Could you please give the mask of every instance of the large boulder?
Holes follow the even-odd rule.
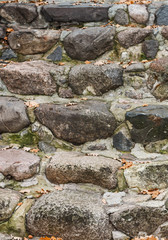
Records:
[[[11,132],[17,132],[21,130],[25,127],[29,125],[30,122],[26,113],[26,108],[23,102],[23,101],[13,97],[2,97],[1,95],[0,100],[0,117],[1,115],[0,122],[0,133]]]
[[[21,180],[29,178],[33,176],[37,173],[39,168],[40,158],[31,153],[26,152],[22,150],[10,149],[3,151],[0,151],[0,172],[4,175],[8,177],[12,177],[16,180]]]
[[[139,232],[145,232],[148,234],[146,235],[151,235],[157,228],[160,224],[164,223],[168,218],[168,212],[165,208],[164,205],[165,204],[160,201],[155,202],[151,200],[151,201],[135,204],[137,205],[125,205],[119,208],[114,212],[110,215],[110,218],[111,222],[116,229],[126,234],[131,237],[137,237]]]
[[[120,86],[123,85],[123,70],[116,64],[111,64],[103,65],[99,66],[91,64],[84,64],[80,65],[77,65],[71,69],[70,73],[69,74],[69,84],[73,91],[77,94],[83,94],[84,91],[92,87],[92,91],[94,95],[101,95],[106,92],[112,89],[115,89]]]
[[[138,107],[127,112],[126,115],[126,120],[127,120],[132,124],[129,124],[130,129],[131,137],[134,142],[143,143],[145,144],[150,142],[164,139],[168,137],[168,106],[160,105],[150,105],[148,106],[144,106]]]
[[[111,232],[108,215],[105,213],[100,195],[91,193],[79,192],[64,190],[63,191],[53,192],[49,194],[44,195],[36,201],[34,205],[28,213],[27,218],[27,229],[30,234],[36,236],[53,236],[60,237],[65,240],[73,239],[74,240],[83,240],[87,239],[89,240],[93,239],[102,240],[102,239],[107,240],[111,239]]]
[[[20,24],[25,24],[30,23],[34,20],[35,20],[38,15],[36,6],[34,5],[36,4],[31,4],[25,3],[27,4],[21,3],[7,3],[9,4],[4,4],[0,9],[0,16],[6,20],[7,22],[11,23],[16,22]]]
[[[8,189],[1,189],[0,187],[0,223],[9,219],[14,211],[17,205],[21,199],[21,194],[15,191]]]
[[[148,37],[152,32],[152,30],[150,29],[141,28],[135,27],[137,28],[129,28],[123,31],[119,32],[117,36],[118,38],[119,43],[125,48],[130,48],[128,47],[136,45],[144,41],[146,37]]]
[[[15,52],[25,55],[37,54],[46,52],[50,49],[57,43],[59,39],[60,33],[58,30],[49,30],[37,29],[39,30],[31,29],[22,29],[24,30],[15,31],[10,33],[8,37],[8,41],[10,46]]]
[[[149,14],[145,5],[134,4],[130,4],[128,7],[129,16],[137,23],[144,24],[148,21]]]
[[[68,35],[64,40],[64,46],[67,53],[71,58],[79,60],[90,60],[95,59],[99,56],[108,51],[113,49],[113,41],[115,34],[115,28],[113,27],[104,27],[106,28],[98,27],[90,27],[86,29],[79,29],[75,30]]]
[[[54,64],[45,62],[46,61],[26,61],[28,62],[16,63],[11,63],[6,66],[7,67],[2,68],[0,72],[0,76],[2,80],[6,85],[9,91],[18,94],[26,94],[24,95],[34,94],[53,95],[56,91],[57,88],[56,83],[50,73],[50,71],[55,71],[56,67]]]
[[[156,24],[159,25],[168,25],[168,5],[164,5],[160,7],[156,13]]]
[[[109,6],[107,5],[101,5],[93,6],[88,4],[78,5],[67,4],[65,5],[59,5],[55,4],[53,5],[49,4],[51,5],[46,5],[42,7],[42,11],[41,11],[47,21],[52,22],[52,21],[57,22],[92,22],[107,21],[108,19],[108,10]]]
[[[71,153],[67,152],[59,152],[54,155],[49,163],[46,168],[46,175],[49,180],[53,183],[59,184],[72,183],[90,183],[102,186],[102,187],[110,189],[115,188],[117,183],[117,171],[122,164],[116,160],[99,156],[87,156],[80,153],[72,152]]]
[[[163,189],[168,187],[168,181],[167,177],[168,171],[168,161],[163,161],[159,160],[154,162],[143,164],[138,164],[129,168],[124,171],[124,175],[126,179],[127,183],[130,188],[137,187],[137,188],[142,190],[147,189],[154,189],[158,188],[159,189]]]
[[[63,105],[49,104],[40,104],[40,106],[35,109],[35,115],[39,121],[50,129],[56,137],[76,144],[81,144],[86,142],[95,140],[98,138],[105,138],[110,137],[113,133],[116,126],[116,121],[112,113],[110,113],[106,104],[102,102],[98,101],[87,101],[79,103]]]

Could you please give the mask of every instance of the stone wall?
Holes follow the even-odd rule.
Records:
[[[152,2],[148,4],[119,4],[106,1],[103,3],[96,3],[48,4],[39,2],[35,3],[0,3],[0,173],[0,199],[2,203],[0,209],[0,232],[23,237],[29,234],[39,237],[44,235],[60,237],[64,240],[93,239],[109,240],[128,239],[143,235],[142,231],[148,235],[152,234],[162,237],[168,237],[167,189],[168,185],[167,174],[168,132],[168,12],[168,1]],[[160,194],[157,198],[150,195],[138,195],[144,190],[158,189]],[[7,198],[7,194],[13,194],[13,199]],[[9,202],[5,209],[3,202]]]

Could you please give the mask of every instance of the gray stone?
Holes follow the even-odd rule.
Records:
[[[50,73],[50,71],[55,71],[56,67],[57,66],[52,63],[48,63],[44,61],[26,61],[28,62],[14,63],[8,64],[7,66],[1,69],[0,76],[2,80],[6,85],[9,91],[10,91],[17,94],[26,94],[24,95],[34,94],[53,95],[56,91],[57,88],[56,83]],[[60,68],[59,66],[58,69]]]
[[[17,205],[21,199],[21,194],[18,192],[8,189],[1,189],[0,187],[0,222],[2,222],[8,220],[12,215]]]
[[[1,59],[5,60],[9,60],[13,58],[17,58],[17,56],[12,49],[9,48],[4,51],[3,52],[1,58]]]
[[[128,47],[136,45],[138,44],[145,40],[145,38],[149,36],[152,32],[152,30],[151,29],[139,28],[131,28],[127,29],[118,33],[118,40],[122,47],[123,46],[125,48],[130,48]]]
[[[158,229],[152,234],[158,236],[160,238],[167,238],[168,234],[168,221],[164,223],[159,226]]]
[[[26,152],[22,150],[8,149],[9,150],[0,151],[0,171],[3,175],[8,177],[11,176],[16,180],[21,180],[29,178],[35,175],[38,171],[39,164],[40,162],[40,158],[37,156],[31,153]]]
[[[160,105],[148,105],[150,106],[142,107],[138,107],[127,112],[126,115],[126,120],[128,120],[131,124],[130,129],[131,137],[134,142],[142,143],[146,143],[153,142],[155,141],[164,139],[168,137],[168,120],[167,116],[168,112],[168,106]]]
[[[75,30],[66,37],[65,36],[64,42],[64,46],[67,53],[71,58],[79,60],[90,60],[95,59],[99,56],[108,51],[113,49],[113,41],[115,33],[115,28],[113,27],[104,27],[106,28],[98,27],[90,27],[86,29],[79,29]]]
[[[126,25],[129,24],[129,20],[128,15],[123,9],[118,9],[116,12],[114,19],[114,21],[118,24],[122,25]]]
[[[69,74],[69,84],[72,89],[74,93],[81,95],[89,88],[90,88],[94,89],[92,90],[94,95],[101,95],[106,92],[112,89],[115,89],[123,84],[123,79],[122,74],[123,76],[123,70],[116,64],[108,64],[99,66],[90,64],[81,64],[83,65],[78,65],[72,68]]]
[[[142,45],[142,50],[145,55],[147,59],[154,59],[157,53],[159,48],[159,44],[157,40],[145,40]]]
[[[88,101],[84,102],[64,105],[48,104],[40,104],[40,106],[35,109],[35,114],[37,118],[41,123],[49,128],[57,138],[65,140],[71,142],[75,144],[80,144],[84,143],[88,141],[92,141],[97,139],[106,138],[112,135],[116,126],[116,121],[112,113],[110,113],[105,103],[98,101]]]
[[[113,193],[111,192],[106,192],[103,196],[103,200],[104,198],[108,206],[113,206],[113,207],[121,204],[122,202],[122,198],[127,194],[124,192]]]
[[[168,40],[168,26],[164,26],[166,27],[163,27],[161,32],[162,36]]]
[[[74,95],[71,88],[70,87],[66,88],[60,87],[58,91],[58,93],[59,97],[64,98],[73,98],[74,96]]]
[[[22,24],[30,23],[36,18],[38,14],[37,15],[37,10],[35,4],[31,4],[27,3],[26,4],[22,3],[7,3],[9,4],[4,4],[0,9],[0,16],[6,20],[7,22],[11,23],[16,22]]]
[[[119,132],[113,136],[113,147],[120,151],[123,151],[130,152],[131,150],[134,146],[133,142],[125,136],[122,132]]]
[[[117,10],[121,9],[127,11],[127,5],[125,4],[114,4],[109,8],[108,15],[111,21],[112,19],[113,21],[113,17],[114,18],[117,11]]]
[[[164,207],[156,207],[145,205],[146,204],[145,202],[144,206],[132,205],[133,206],[126,205],[122,207],[110,215],[110,219],[113,225],[117,230],[122,232],[126,234],[131,237],[136,237],[140,231],[147,232],[148,235],[152,234],[157,228],[160,225],[166,221],[167,221],[168,217],[168,213]]]
[[[24,55],[28,55],[35,54],[44,53],[48,51],[50,49],[59,41],[60,33],[58,30],[44,30],[40,29],[36,30],[35,29],[31,30],[32,29],[25,29],[27,30],[22,30],[11,32],[8,37],[8,41],[11,48],[18,53],[20,53]]]
[[[159,25],[168,25],[168,5],[163,5],[163,7],[162,5],[156,13],[156,24]]]
[[[42,13],[47,21],[52,22],[94,22],[107,21],[108,19],[108,11],[109,5],[99,5],[93,6],[89,4],[83,4],[75,5],[69,4],[55,5],[57,4],[52,5],[50,4],[51,5],[46,5],[42,7]]]
[[[5,234],[0,233],[0,240],[13,240],[13,236]]]
[[[0,113],[1,117],[0,122],[0,133],[11,132],[17,132],[29,125],[29,123],[30,123],[26,113],[26,108],[23,102],[23,101],[13,97],[2,97],[1,95],[0,100]]]
[[[134,63],[129,65],[125,70],[125,72],[138,72],[145,71],[145,68],[143,63],[139,62],[138,63]]]
[[[46,167],[46,176],[50,182],[57,184],[74,183],[91,183],[105,188],[112,189],[116,187],[117,183],[117,171],[122,164],[116,160],[99,156],[87,156],[83,154],[74,152],[68,153],[70,152],[57,152],[52,158],[50,162]]]
[[[144,24],[148,21],[149,15],[149,14],[145,5],[143,3],[142,5],[138,4],[130,4],[128,7],[129,16],[137,23]]]
[[[117,231],[112,231],[112,234],[113,240],[129,240],[130,238],[130,237],[121,232]]]
[[[38,199],[34,205],[30,210],[27,216],[27,229],[29,233],[36,236],[41,235],[55,236],[63,238],[65,240],[73,239],[74,240],[83,240],[88,239],[107,240],[111,239],[111,231],[108,217],[104,210],[103,205],[101,198],[99,194],[88,193],[77,191],[72,191],[64,190],[43,195],[40,199]]]
[[[152,153],[154,152],[159,153],[168,153],[168,140],[166,139],[158,141],[155,142],[152,142],[148,144],[145,146],[145,150]]]
[[[0,25],[0,39],[3,39],[6,35],[6,31],[5,27],[6,26]]]
[[[157,161],[149,163],[141,164],[136,165],[129,168],[124,171],[124,175],[125,177],[129,187],[132,188],[132,187],[136,187],[141,190],[148,189],[153,189],[157,188],[159,189],[163,189],[168,187],[168,182],[167,178],[168,170],[168,162],[166,161],[160,160]]]
[[[54,153],[56,150],[57,149],[53,146],[49,145],[49,144],[42,141],[41,140],[38,144],[40,150],[45,152],[46,153]]]
[[[51,60],[54,61],[61,61],[62,59],[62,50],[61,46],[59,46],[46,58]]]
[[[97,151],[102,151],[107,150],[107,146],[104,144],[94,144],[96,145],[92,145],[88,146],[88,150],[94,151],[99,150]]]

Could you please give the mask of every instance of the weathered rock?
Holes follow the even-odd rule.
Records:
[[[30,23],[36,18],[38,14],[37,13],[37,9],[35,5],[36,4],[31,4],[25,3],[27,4],[21,3],[10,3],[8,4],[3,4],[5,5],[0,8],[0,16],[6,20],[7,21],[11,23],[15,21],[16,22],[22,24]]]
[[[60,87],[58,91],[58,93],[59,97],[64,98],[73,98],[74,96],[74,95],[71,88],[70,87],[66,88]]]
[[[31,235],[44,235],[60,237],[66,240],[71,239],[76,240],[93,239],[102,240],[102,239],[106,240],[111,239],[111,233],[109,221],[108,217],[103,208],[103,204],[101,198],[99,194],[92,194],[78,191],[74,191],[62,190],[64,191],[55,192],[42,196],[29,211],[27,217],[27,229]]]
[[[157,161],[149,163],[143,164],[139,164],[125,170],[124,173],[125,177],[129,187],[137,187],[142,190],[145,189],[156,189],[154,188],[162,189],[167,188],[168,184],[167,176],[168,172],[168,161],[163,161],[159,160],[161,161]]]
[[[118,9],[116,12],[114,19],[114,21],[118,24],[122,25],[126,25],[129,24],[129,20],[128,15],[123,9]]]
[[[108,15],[110,20],[113,20],[116,14],[116,12],[120,9],[127,11],[127,5],[125,4],[114,4],[109,8]]]
[[[154,235],[156,235],[158,237],[162,238],[166,238],[168,235],[168,221],[160,225],[156,231],[155,230]]]
[[[57,43],[59,39],[60,33],[58,30],[47,30],[37,29],[39,30],[25,29],[27,30],[22,30],[11,32],[8,37],[8,41],[11,48],[18,53],[20,53],[24,55],[29,55],[33,54],[44,53],[48,51],[53,45]]]
[[[115,28],[113,27],[104,27],[106,28],[98,27],[89,27],[91,28],[83,29],[79,29],[75,30],[66,37],[65,36],[64,42],[64,46],[67,53],[71,58],[81,60],[88,60],[95,59],[107,51],[113,49],[113,40],[115,33]]]
[[[0,239],[3,240],[13,240],[13,236],[5,234],[0,233]]]
[[[161,33],[164,38],[168,39],[168,26],[166,26],[162,28],[162,32]]]
[[[54,61],[61,61],[62,59],[62,50],[61,46],[59,46],[46,58],[51,60]]]
[[[122,132],[119,132],[113,136],[113,147],[120,151],[126,151],[128,152],[132,150],[130,149],[132,149],[134,145],[132,141],[125,136]]]
[[[30,124],[28,123],[30,123],[26,113],[26,109],[24,104],[23,101],[13,97],[2,97],[1,95],[0,100],[0,113],[1,117],[0,122],[0,133],[11,132],[17,132]]]
[[[131,28],[127,29],[118,33],[118,39],[120,44],[125,48],[130,48],[128,47],[133,46],[140,43],[145,40],[145,38],[149,36],[152,32],[152,30],[143,28]]]
[[[118,230],[126,234],[131,237],[135,237],[137,236],[139,232],[147,232],[148,235],[152,234],[157,228],[160,224],[164,223],[168,218],[168,213],[164,207],[154,206],[152,205],[153,201],[151,201],[146,203],[129,206],[126,205],[122,207],[117,211],[113,213],[110,215],[110,219],[114,227]]]
[[[123,71],[119,66],[115,64],[111,64],[103,65],[99,66],[90,64],[81,64],[83,65],[78,65],[72,68],[69,74],[69,84],[72,89],[74,93],[79,94],[79,95],[84,93],[88,88],[92,88],[94,90],[92,90],[94,95],[101,95],[106,92],[112,89],[114,89],[122,85],[123,83]]]
[[[149,14],[145,5],[134,4],[130,4],[128,7],[129,16],[137,23],[144,24],[148,21]]]
[[[80,153],[70,152],[72,153],[66,152],[59,152],[54,155],[49,163],[46,168],[46,175],[49,180],[53,183],[59,184],[72,183],[90,183],[101,186],[105,188],[112,189],[116,187],[117,181],[117,171],[121,165],[121,163],[117,161],[112,159],[99,156],[87,156]]]
[[[146,57],[151,59],[155,58],[155,57],[157,53],[159,48],[159,44],[157,40],[145,40],[142,45],[142,50]]]
[[[0,26],[0,39],[5,37],[6,35],[6,31],[5,26],[1,25]]]
[[[3,52],[1,58],[1,59],[5,60],[9,60],[13,58],[17,58],[17,56],[12,49],[9,48],[4,51]]]
[[[121,232],[117,231],[112,231],[112,234],[113,240],[129,240],[130,238],[130,237]]]
[[[154,152],[159,153],[168,153],[168,140],[166,139],[158,141],[155,142],[152,142],[148,144],[145,146],[145,150],[152,153]]]
[[[55,71],[56,67],[54,64],[45,62],[45,61],[31,61],[26,62],[18,63],[13,63],[9,64],[4,68],[2,68],[0,72],[0,76],[2,80],[6,85],[9,91],[13,92],[13,93],[29,95],[27,94],[36,94],[53,95],[56,91],[57,88],[56,83],[50,73],[50,71]]]
[[[0,222],[2,222],[10,218],[21,198],[21,194],[18,193],[18,192],[8,189],[1,189],[0,187]]]
[[[167,73],[168,75],[168,57],[165,57],[158,59],[154,61],[150,64],[150,70],[154,72],[161,73]]]
[[[107,5],[102,5],[92,6],[88,4],[81,5],[75,5],[68,4],[64,5],[47,5],[43,6],[42,11],[42,13],[47,21],[52,22],[52,21],[57,22],[92,22],[107,21],[108,19],[108,10],[109,6]]]
[[[49,144],[42,141],[40,141],[38,145],[40,150],[45,152],[46,153],[52,153],[56,152],[56,148],[53,146],[52,146]]]
[[[143,63],[139,62],[138,63],[134,63],[129,65],[129,66],[126,67],[125,71],[128,72],[138,72],[145,71],[145,67],[144,67]]]
[[[99,150],[97,151],[102,151],[107,150],[107,148],[106,144],[101,143],[103,144],[99,143],[101,144],[97,144],[93,145],[95,144],[88,146],[88,150],[94,151]]]
[[[164,139],[168,137],[168,106],[160,105],[148,105],[150,106],[143,107],[139,107],[131,110],[126,113],[126,120],[128,120],[131,124],[130,129],[131,137],[134,142],[143,143],[148,143],[150,142]]]
[[[96,101],[88,101],[69,105],[44,104],[42,104],[37,108],[35,110],[35,115],[39,121],[50,129],[56,137],[76,144],[81,144],[88,141],[92,141],[98,138],[106,138],[112,135],[114,130],[116,126],[116,121],[113,115],[109,112],[106,104],[102,102]]]
[[[162,5],[156,13],[156,24],[159,25],[168,25],[168,5],[163,5],[163,7]]]
[[[116,193],[109,192],[105,192],[103,196],[103,199],[107,202],[105,203],[109,206],[107,207],[112,206],[114,206],[112,207],[119,205],[123,203],[122,200],[122,198],[127,194],[124,192],[114,192]]]
[[[11,176],[16,180],[21,180],[29,178],[33,176],[37,173],[40,161],[40,158],[31,153],[26,152],[22,150],[10,149],[4,151],[0,151],[0,172],[4,175],[8,177]]]

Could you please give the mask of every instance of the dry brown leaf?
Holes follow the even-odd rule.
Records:
[[[35,153],[39,152],[39,149],[31,149],[30,152]]]
[[[57,185],[55,187],[56,190],[60,191],[64,190],[63,189],[61,186]]]
[[[22,193],[30,193],[30,189],[23,189],[18,192]]]
[[[57,65],[61,66],[65,65],[65,62],[59,62],[59,64]]]
[[[85,64],[91,64],[91,62],[87,60],[86,59]]]
[[[144,190],[139,193],[144,195],[146,195],[144,194],[151,195],[153,200],[154,199],[162,192],[157,189],[153,189],[151,190]]]
[[[144,104],[141,106],[146,107],[148,106],[148,104]]]
[[[122,164],[125,164],[121,167],[119,168],[122,170],[124,170],[134,165],[132,161],[129,162],[124,159],[121,160]]]
[[[25,104],[26,106],[31,108],[34,107],[34,108],[39,107],[39,104],[33,101],[29,101],[25,102]]]
[[[102,199],[102,201],[105,205],[107,203],[105,199]]]
[[[31,239],[34,237],[31,235],[29,235],[28,238]]]
[[[65,104],[65,108],[66,107],[77,105],[77,103],[70,102],[67,104]]]
[[[24,203],[22,202],[20,202],[16,205],[19,206],[20,206]]]
[[[94,65],[99,66],[106,64],[107,63],[103,60],[98,60],[100,61],[96,61],[94,64]]]

